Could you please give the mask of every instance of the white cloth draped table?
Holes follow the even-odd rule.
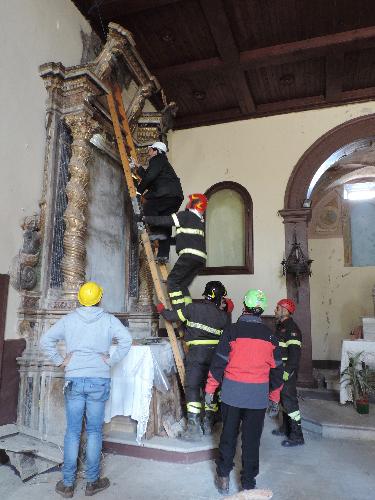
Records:
[[[164,378],[162,374],[169,373],[175,369],[175,365],[172,350],[168,341],[162,341],[161,343],[149,345],[133,345],[128,354],[124,359],[112,368],[111,375],[112,379],[110,397],[106,404],[105,413],[105,422],[108,423],[114,416],[128,416],[137,421],[137,436],[136,438],[139,445],[146,431],[149,415],[149,411],[152,394],[152,390],[154,383],[154,378],[158,387]]]

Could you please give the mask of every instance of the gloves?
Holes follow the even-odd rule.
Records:
[[[283,381],[285,382],[289,380],[289,376],[290,376],[288,372],[284,371],[283,374]]]
[[[212,405],[213,400],[214,398],[214,394],[205,393],[205,404],[208,406]]]
[[[159,314],[163,312],[165,309],[165,308],[164,304],[160,303],[159,302],[156,306],[157,311]]]
[[[229,298],[225,298],[226,306],[226,312],[230,313],[232,312],[234,308],[234,304],[232,300]]]
[[[267,411],[268,411],[268,416],[271,418],[275,418],[278,416],[279,412],[279,404],[273,401],[269,400],[269,403]]]

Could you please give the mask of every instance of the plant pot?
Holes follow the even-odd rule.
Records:
[[[356,402],[356,409],[359,414],[369,414],[369,401],[368,397],[364,397],[360,399],[357,399]]]

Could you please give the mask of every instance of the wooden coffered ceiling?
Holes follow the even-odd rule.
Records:
[[[77,7],[89,20],[95,31],[103,38],[106,27],[110,21],[116,22],[132,32],[137,48],[148,67],[159,80],[169,99],[177,102],[179,109],[175,124],[177,128],[185,128],[354,102],[375,99],[375,0],[73,0]]]

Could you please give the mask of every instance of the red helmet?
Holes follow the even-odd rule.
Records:
[[[289,299],[282,299],[278,301],[277,305],[283,307],[288,310],[290,314],[293,314],[295,312],[296,306],[293,300]]]
[[[203,214],[206,210],[208,202],[207,197],[203,194],[192,194],[190,195],[189,196],[189,201],[186,206],[186,209],[193,209],[198,211]]]

